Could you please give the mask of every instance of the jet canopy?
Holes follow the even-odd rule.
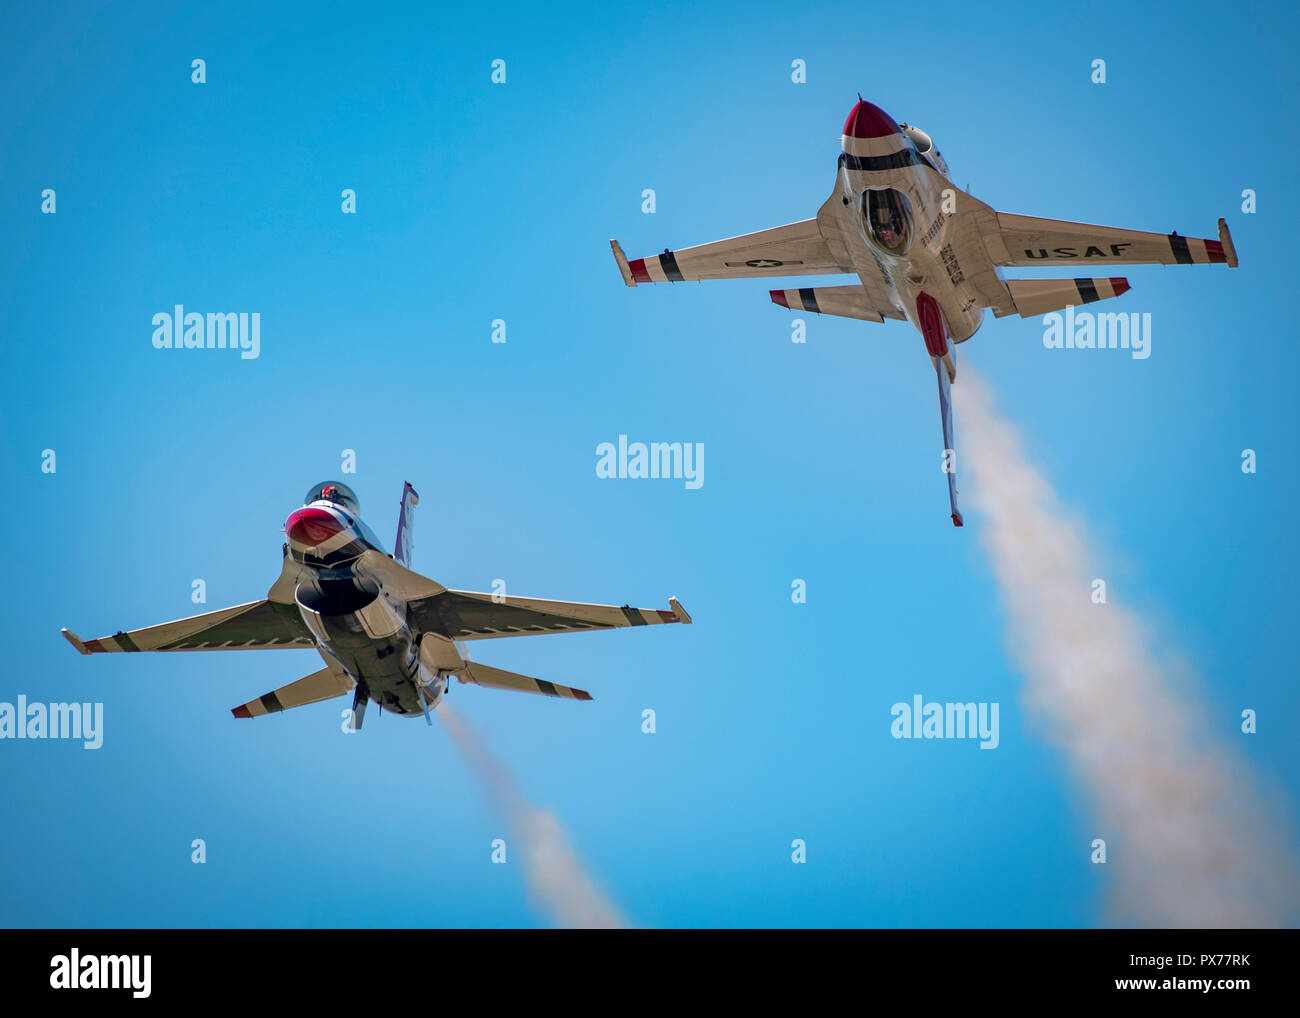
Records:
[[[348,486],[336,481],[326,481],[318,484],[309,490],[304,500],[304,505],[319,501],[327,501],[341,506],[353,516],[360,516],[359,500],[355,494]]]
[[[912,237],[910,204],[903,193],[895,189],[865,190],[861,197],[861,210],[868,236],[877,247],[892,255],[903,255],[909,247]]]

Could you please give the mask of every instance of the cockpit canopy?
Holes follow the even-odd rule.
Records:
[[[912,236],[910,204],[903,193],[895,189],[865,190],[861,197],[861,211],[868,236],[875,245],[887,253],[897,256],[904,254],[909,248]]]
[[[336,481],[326,481],[318,484],[308,491],[303,504],[310,504],[317,501],[329,501],[342,507],[355,517],[360,515],[359,501],[354,493],[348,486]]]

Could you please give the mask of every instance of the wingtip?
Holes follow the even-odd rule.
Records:
[[[238,718],[250,718],[252,717],[251,713],[246,705],[241,705],[231,709],[233,717]]]
[[[670,597],[669,602],[671,612],[678,622],[685,624],[692,624],[692,617],[686,611],[678,599],[674,597]]]
[[[90,655],[92,652],[80,638],[80,637],[65,627],[61,629],[61,633],[78,652],[83,655]]]
[[[789,305],[785,290],[770,290],[769,295],[772,302],[777,305],[789,308]]]
[[[1228,268],[1237,268],[1239,263],[1234,243],[1232,239],[1225,219],[1220,217],[1218,221],[1218,230],[1220,243],[1223,249]]]
[[[959,512],[955,512],[951,514],[954,527],[964,527],[964,520]]]
[[[628,260],[617,239],[610,239],[610,245],[621,275],[626,286],[631,287],[636,287],[637,283],[634,277]]]

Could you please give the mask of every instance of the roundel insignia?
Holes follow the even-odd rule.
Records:
[[[779,267],[784,264],[782,261],[769,259],[752,259],[745,263],[748,267],[759,268]]]

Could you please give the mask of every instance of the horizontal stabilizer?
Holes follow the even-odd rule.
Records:
[[[231,710],[235,718],[256,717],[341,696],[351,692],[355,684],[347,674],[336,668],[327,667]]]
[[[462,683],[470,683],[489,688],[503,689],[577,700],[592,700],[592,696],[588,692],[492,667],[476,662],[466,661],[463,671],[457,676]]]
[[[1038,316],[1070,306],[1078,306],[1122,295],[1130,289],[1127,279],[1118,277],[1061,279],[1006,280],[1006,285],[1010,292],[1020,318],[1025,318]]]
[[[773,303],[792,309],[869,321],[879,323],[883,322],[885,314],[894,309],[878,310],[872,306],[864,287],[860,284],[852,285],[775,290],[769,291]],[[900,317],[896,312],[889,317]]]

